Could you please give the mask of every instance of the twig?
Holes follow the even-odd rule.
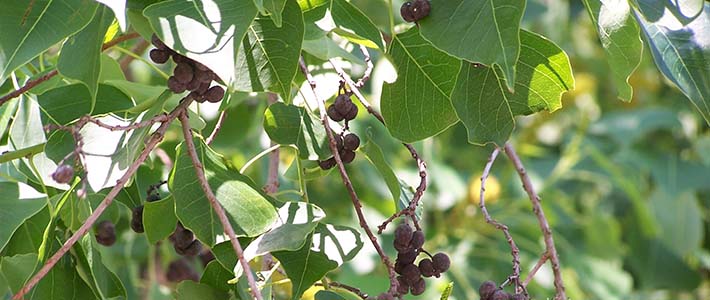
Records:
[[[552,266],[554,278],[554,283],[556,290],[556,294],[555,299],[560,300],[567,300],[561,272],[560,264],[556,248],[554,243],[553,234],[549,224],[546,218],[540,202],[540,198],[536,193],[529,177],[519,157],[510,143],[506,143],[504,149],[506,154],[510,159],[514,166],[523,184],[523,186],[533,206],[533,211],[537,217],[540,226],[543,234],[546,247],[546,252]]]
[[[223,228],[229,239],[246,275],[250,288],[252,296],[258,300],[262,300],[262,296],[257,286],[249,264],[244,257],[242,248],[224,210],[216,198],[205,176],[204,167],[197,154],[193,140],[193,136],[191,131],[187,114],[183,113],[178,116],[182,126],[182,130],[186,145],[188,150],[188,154],[192,161],[196,176],[210,204],[218,216]]]
[[[141,153],[135,161],[129,167],[124,175],[117,181],[115,186],[111,190],[84,223],[62,246],[54,255],[47,260],[43,266],[22,288],[18,293],[13,296],[13,300],[19,300],[34,287],[71,248],[80,238],[90,230],[92,226],[103,212],[111,203],[131,177],[135,174],[139,167],[147,158],[151,152],[163,138],[171,122],[180,114],[184,111],[192,100],[186,97],[169,115],[169,119],[165,122],[154,132]]]
[[[111,131],[126,131],[133,130],[147,126],[151,126],[156,123],[162,122],[166,122],[170,117],[166,114],[161,114],[153,117],[149,119],[144,121],[123,126],[124,125],[109,125],[99,120],[87,115],[81,118],[79,122],[90,122],[95,124],[100,127],[107,129]]]
[[[364,293],[363,291],[358,288],[352,286],[337,282],[331,281],[333,282],[328,282],[329,287],[336,287],[344,289],[351,292],[355,294],[362,299],[371,299],[368,294]],[[314,284],[317,286],[325,286],[322,282],[318,282]]]
[[[362,211],[362,205],[354,189],[351,181],[346,171],[338,150],[333,131],[330,127],[326,113],[325,102],[319,98],[315,90],[316,84],[305,63],[302,56],[299,61],[299,66],[310,85],[319,108],[321,122],[325,129],[329,140],[329,146],[333,154],[342,180],[349,194],[359,220],[359,225],[363,228],[380,257],[384,265],[387,267],[390,281],[390,294],[394,295],[398,294],[397,289],[398,285],[394,268],[389,258],[378,242],[376,237],[371,231]]]
[[[221,129],[226,117],[226,110],[225,110],[221,112],[216,124],[213,130],[206,140],[205,143],[209,146],[214,140]]]
[[[28,81],[25,85],[18,89],[11,92],[4,96],[0,98],[0,106],[11,99],[15,98],[26,92],[41,83],[46,81],[50,79],[58,74],[58,70],[55,69],[40,77],[36,79]],[[122,42],[128,40],[135,38],[139,36],[139,34],[135,32],[120,36],[115,39],[103,44],[102,47],[102,51]]]
[[[378,226],[378,234],[381,234],[388,224],[392,222],[395,219],[403,215],[409,215],[417,229],[420,230],[421,228],[416,217],[416,208],[427,186],[427,178],[426,163],[422,160],[420,156],[412,145],[407,143],[402,144],[407,148],[417,165],[420,181],[418,186],[408,207],[397,212],[384,221],[381,225]],[[380,113],[375,110],[362,94],[357,87],[357,84],[353,82],[352,78],[332,59],[328,61],[334,68],[341,79],[347,83],[351,88],[352,92],[369,113],[379,120],[384,126],[385,122],[384,119]]]
[[[544,252],[536,264],[531,270],[528,274],[527,277],[522,284],[525,288],[528,285],[537,272],[541,267],[548,259],[549,257],[547,253],[548,252]]]
[[[371,60],[371,58],[366,46],[360,45],[360,49],[364,57],[364,58],[366,65],[366,69],[363,75],[354,85],[355,88],[362,88],[369,79],[373,70],[374,66]]]
[[[481,178],[481,182],[479,207],[484,215],[486,222],[492,225],[497,229],[503,232],[509,245],[510,245],[512,257],[512,265],[513,273],[508,277],[507,282],[513,282],[515,286],[516,292],[522,291],[526,294],[525,286],[520,283],[520,263],[519,250],[514,241],[507,225],[501,223],[491,217],[485,205],[485,199],[484,197],[486,181],[490,173],[493,164],[500,151],[498,147],[496,147],[491,154],[484,168]]]

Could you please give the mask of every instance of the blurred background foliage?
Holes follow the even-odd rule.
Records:
[[[629,81],[636,92],[629,103],[617,99],[610,70],[589,15],[580,1],[548,0],[528,0],[522,27],[547,36],[569,54],[577,88],[564,96],[562,109],[550,114],[545,112],[518,118],[513,140],[542,198],[543,205],[554,232],[569,298],[575,299],[710,299],[710,240],[705,234],[710,225],[710,129],[688,100],[660,74],[646,49],[641,64]],[[453,268],[444,277],[429,282],[426,294],[406,299],[437,299],[449,282],[453,282],[452,300],[478,299],[477,288],[485,280],[503,281],[511,272],[511,255],[502,233],[486,223],[477,206],[480,175],[493,146],[481,147],[467,144],[466,129],[459,123],[435,137],[414,144],[429,166],[429,187],[423,199],[426,249],[450,253]],[[524,277],[545,250],[539,226],[513,167],[502,155],[494,164],[485,200],[493,217],[508,225],[520,249]],[[270,145],[261,125],[267,102],[264,94],[233,93],[223,105],[229,117],[212,146],[238,167]],[[146,240],[128,232],[115,247],[99,249],[104,262],[121,277],[131,300],[136,298],[141,282],[136,276],[157,251],[166,257],[175,255],[165,246],[150,248]],[[307,187],[310,200],[327,212],[326,222],[358,227],[349,197],[335,172],[322,177],[315,162],[302,162],[313,171]],[[373,227],[395,211],[391,195],[376,168],[361,154],[348,168],[358,194],[364,202],[368,220]],[[400,178],[415,187],[418,182],[417,170],[408,152],[373,118],[362,109],[352,128],[365,140],[380,145],[387,160]],[[367,243],[354,261],[329,274],[330,279],[353,285],[374,296],[388,287],[387,274],[371,245]],[[372,103],[378,104],[382,81],[392,79],[391,67],[381,52],[370,51],[376,64],[373,76],[363,90]],[[386,1],[352,0],[385,33],[389,33],[389,14]],[[281,191],[298,190],[293,150],[281,148]],[[554,295],[551,270],[546,264],[528,287],[534,299],[548,299]],[[131,62],[127,77],[142,83],[161,85],[163,81],[143,60]],[[207,135],[215,125],[219,104],[201,104],[201,112],[207,122],[202,135]],[[246,173],[262,185],[266,180],[267,160],[263,158]],[[179,128],[174,126],[160,147],[172,156],[179,139]],[[160,173],[144,166],[135,182],[155,182]],[[392,225],[381,238],[391,256],[396,255],[391,244]],[[154,285],[147,290],[150,299],[171,298]],[[275,285],[275,293],[286,293],[291,287],[287,284]],[[117,226],[119,232],[128,227],[126,215]],[[364,67],[355,64],[350,70],[354,78]],[[319,59],[306,54],[308,64],[319,64]],[[8,82],[0,88],[0,95],[12,89]],[[295,195],[283,193],[278,198],[297,200]],[[303,296],[312,300],[314,288]],[[392,5],[397,9],[403,1],[395,0]],[[315,70],[315,76],[332,70]],[[357,48],[351,54],[362,57]],[[334,80],[323,76],[316,80]],[[296,82],[304,81],[299,73]]]

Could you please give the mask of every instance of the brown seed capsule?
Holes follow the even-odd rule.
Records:
[[[102,245],[107,246],[111,246],[116,242],[116,238],[115,227],[113,223],[107,220],[104,220],[96,225],[96,232],[95,237],[97,242]]]
[[[346,94],[342,94],[338,96],[337,96],[335,101],[334,101],[333,105],[338,112],[342,115],[344,116],[349,113],[349,112],[352,108],[352,104],[353,104],[349,96],[345,95]]]
[[[195,76],[196,79],[200,82],[211,82],[213,79],[211,72],[210,72],[206,70],[200,70],[199,68],[195,68],[194,72]]]
[[[412,16],[413,16],[415,21],[418,21],[424,18],[429,15],[431,9],[430,4],[428,0],[414,0],[412,4],[411,9]]]
[[[423,246],[425,239],[425,237],[423,231],[419,230],[418,230],[413,233],[412,238],[410,244],[413,249],[419,249]]]
[[[143,219],[143,211],[144,207],[145,206],[142,205],[135,207],[132,210],[132,214],[131,227],[134,232],[138,233],[142,233],[144,232]]]
[[[360,144],[360,140],[358,136],[353,133],[352,133],[345,135],[343,138],[344,149],[347,150],[354,151],[358,148]]]
[[[158,64],[162,64],[166,63],[170,56],[168,52],[164,50],[156,49],[152,49],[149,54],[150,57],[152,61]]]
[[[222,100],[224,96],[225,92],[223,88],[219,86],[215,86],[211,87],[206,91],[204,95],[207,101],[214,103],[216,103]]]
[[[395,229],[394,236],[394,244],[406,245],[407,246],[409,245],[412,238],[413,230],[408,224],[404,223],[402,223]]]
[[[208,82],[204,83],[201,83],[200,86],[194,91],[201,95],[203,95],[207,92],[210,87],[210,83]]]
[[[72,167],[68,165],[61,165],[57,167],[57,168],[51,175],[52,179],[56,182],[61,184],[65,184],[70,182],[74,177],[74,171]]]
[[[348,121],[352,120],[356,118],[358,111],[358,106],[351,102],[351,108],[348,112],[348,113],[343,115],[344,119]]]
[[[189,64],[185,63],[180,63],[175,67],[174,72],[174,77],[180,82],[186,85],[190,83],[190,82],[193,78],[194,75],[192,67]]]
[[[319,167],[323,170],[328,170],[332,168],[337,164],[334,157],[330,157],[329,159],[321,161],[318,161]]]
[[[419,269],[422,275],[423,276],[428,278],[433,276],[438,273],[434,269],[432,261],[428,258],[425,259],[421,260],[419,263]]]
[[[156,34],[153,34],[151,37],[151,43],[158,49],[163,50],[167,48],[167,47],[159,38]]]
[[[408,282],[405,280],[403,276],[397,276],[398,286],[397,290],[398,290],[399,293],[403,295],[408,293],[409,291],[410,286]]]
[[[406,264],[412,264],[415,260],[418,254],[415,250],[404,252],[399,252],[397,256],[396,261],[399,262]]]
[[[416,21],[411,9],[412,5],[412,3],[408,1],[404,3],[403,4],[400,9],[400,13],[403,19],[407,22],[412,22]]]
[[[411,284],[411,294],[416,296],[419,295],[423,294],[426,288],[426,285],[424,280],[420,277],[418,280]]]
[[[186,85],[177,80],[174,76],[170,76],[167,82],[167,85],[170,90],[175,93],[181,93],[185,91],[186,89]]]
[[[346,164],[351,163],[354,159],[356,155],[355,152],[346,150],[342,151],[340,154],[342,162]]]
[[[403,269],[401,274],[408,283],[410,283],[410,286],[422,277],[418,267],[415,265],[410,263],[410,264],[405,265]]]
[[[479,294],[481,299],[485,299],[487,300],[491,298],[491,297],[495,292],[498,288],[495,282],[489,280],[482,283],[479,288]]]
[[[334,105],[330,105],[327,110],[327,114],[329,118],[336,122],[342,121],[344,119],[342,115],[335,109]]]

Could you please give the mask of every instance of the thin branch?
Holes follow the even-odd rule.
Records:
[[[218,216],[223,228],[229,239],[246,275],[250,288],[252,296],[258,300],[262,300],[262,296],[257,286],[249,264],[244,257],[242,248],[224,210],[217,200],[205,176],[204,167],[198,156],[193,140],[193,136],[191,131],[187,114],[183,113],[178,116],[182,126],[182,130],[186,145],[188,150],[188,154],[192,161],[196,176],[210,204]]]
[[[364,58],[366,65],[366,69],[363,75],[354,85],[355,88],[362,88],[369,79],[373,70],[374,66],[371,60],[371,58],[366,46],[360,45],[360,49],[364,57]]]
[[[398,285],[394,268],[389,258],[380,245],[376,237],[369,227],[362,211],[362,205],[354,189],[351,181],[346,171],[338,150],[333,131],[330,127],[327,115],[326,114],[325,101],[319,98],[315,90],[316,83],[308,70],[302,57],[298,60],[300,68],[310,85],[319,108],[321,122],[325,129],[329,140],[329,146],[333,154],[342,180],[349,194],[357,215],[360,225],[366,233],[381,259],[388,270],[390,282],[390,294],[398,294],[397,289]]]
[[[555,246],[552,231],[542,208],[539,195],[537,195],[529,177],[519,157],[510,143],[506,143],[504,149],[505,153],[509,157],[515,168],[523,184],[523,186],[533,206],[533,211],[537,217],[540,226],[543,234],[546,247],[546,252],[552,266],[556,291],[555,299],[560,300],[567,300],[564,286],[559,259]]]
[[[381,234],[388,224],[392,222],[395,219],[403,215],[409,215],[418,231],[421,228],[416,217],[416,208],[427,186],[427,177],[426,164],[413,146],[407,143],[403,143],[410,153],[412,157],[416,162],[420,179],[420,183],[417,187],[412,199],[410,202],[408,207],[395,213],[378,226],[378,233]],[[380,113],[375,110],[362,94],[357,87],[357,84],[353,82],[352,78],[345,72],[335,60],[331,59],[328,61],[336,71],[340,78],[350,86],[353,93],[370,114],[377,118],[384,126],[385,122],[384,119]]]
[[[84,223],[62,246],[54,255],[47,260],[43,266],[22,288],[18,293],[13,296],[13,300],[19,300],[33,288],[71,248],[82,236],[88,232],[99,217],[112,202],[123,187],[135,173],[139,167],[148,157],[151,152],[163,138],[171,122],[180,114],[185,110],[192,100],[186,97],[169,115],[169,119],[160,126],[151,136],[145,147],[133,164],[131,164],[124,175],[117,181],[115,186],[111,190]]]
[[[484,197],[486,181],[490,173],[493,164],[500,151],[497,146],[490,155],[482,173],[481,182],[479,207],[484,215],[486,222],[492,225],[497,229],[503,232],[509,245],[510,245],[512,257],[512,266],[513,272],[506,281],[514,283],[517,293],[521,290],[526,294],[525,286],[520,283],[520,264],[519,249],[516,245],[511,234],[510,234],[508,226],[499,222],[491,217],[485,205],[485,199]]]
[[[55,69],[40,77],[36,79],[28,81],[25,85],[18,89],[11,92],[4,96],[0,98],[0,107],[5,103],[11,99],[18,97],[29,90],[43,82],[47,81],[58,74],[58,70]],[[102,47],[102,51],[114,46],[124,41],[129,40],[135,38],[139,36],[139,34],[135,32],[120,36],[115,39],[103,44]]]
[[[110,125],[103,122],[88,115],[81,118],[79,122],[88,122],[93,123],[100,127],[107,129],[111,131],[126,131],[133,130],[147,126],[151,126],[156,123],[160,123],[165,122],[170,118],[167,114],[161,114],[153,117],[149,119],[144,121],[123,126],[124,125]]]
[[[541,267],[548,259],[549,257],[547,252],[544,252],[536,264],[531,270],[528,274],[526,278],[523,283],[522,283],[524,287],[527,287],[530,282],[537,272]]]
[[[225,110],[221,112],[216,124],[213,130],[206,140],[205,143],[209,146],[214,140],[221,129],[225,120],[227,114]]]

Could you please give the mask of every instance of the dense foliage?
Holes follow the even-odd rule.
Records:
[[[699,0],[671,1],[647,0],[499,0],[164,0],[0,0],[0,295],[5,299],[484,299],[710,299],[710,129],[710,2]]]

